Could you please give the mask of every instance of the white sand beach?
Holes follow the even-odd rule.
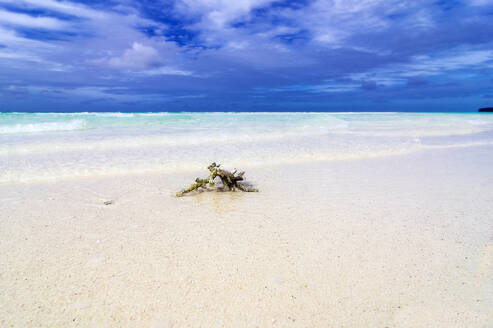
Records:
[[[0,0],[0,328],[493,328],[493,0],[443,0],[421,1],[383,0]]]
[[[493,196],[492,145],[444,149],[428,149],[405,155],[353,160],[323,161],[247,168],[246,178],[258,186],[260,193],[205,193],[178,198],[172,194],[207,171],[166,174],[147,174],[106,177],[87,177],[27,183],[0,184],[0,327],[391,327],[493,327]]]

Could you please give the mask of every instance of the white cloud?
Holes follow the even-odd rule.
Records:
[[[197,0],[179,0],[176,4],[176,9],[181,13],[188,16],[198,16],[202,17],[202,23],[201,27],[210,29],[223,28],[236,19],[249,14],[254,9],[268,5],[279,0]]]
[[[0,44],[16,49],[22,48],[35,49],[39,50],[44,49],[49,49],[53,50],[54,46],[49,44],[45,42],[29,39],[18,36],[16,32],[12,30],[4,28],[0,25]]]
[[[97,59],[92,61],[95,64],[108,66],[115,69],[123,69],[124,71],[131,72],[142,75],[153,76],[165,75],[188,76],[194,75],[193,72],[168,65],[164,65],[165,61],[159,51],[151,46],[145,45],[138,42],[134,42],[131,47],[125,50],[121,56]]]
[[[316,93],[333,93],[348,92],[353,91],[360,88],[360,84],[350,83],[330,83],[326,84],[322,84],[313,86],[307,90]]]
[[[166,59],[167,66],[172,67],[179,50],[174,42],[168,42],[162,37],[150,37],[141,30],[142,27],[151,28],[162,30],[166,28],[163,24],[144,18],[134,9],[120,5],[99,10],[92,9],[85,5],[67,1],[43,0],[0,0],[0,8],[3,2],[13,8],[44,9],[83,18],[63,21],[54,17],[37,17],[33,15],[8,11],[0,9],[0,44],[8,49],[2,53],[5,60],[7,56],[14,67],[24,67],[27,61],[36,61],[40,64],[35,68],[50,70],[65,70],[69,67],[81,67],[90,63],[103,64],[104,68],[119,69],[124,71],[147,70],[157,67],[163,66],[161,51],[167,54]],[[19,31],[19,27],[28,27],[39,30],[51,29],[56,37],[58,32],[72,31],[73,36],[67,36],[61,33],[62,40],[53,39],[43,40],[37,40],[24,35]],[[187,74],[185,70],[177,70],[173,72],[169,69],[168,74],[183,75]],[[18,61],[18,65],[13,62]],[[162,74],[166,73],[163,69]]]
[[[39,57],[23,53],[14,52],[6,51],[0,51],[0,59],[9,59],[22,60],[36,62],[40,62],[42,61]]]
[[[348,92],[353,91],[360,88],[361,86],[360,84],[352,82],[342,82],[328,81],[322,84],[312,85],[295,85],[277,88],[267,90],[273,92],[294,92],[298,91],[301,92],[324,93],[333,93]]]
[[[0,3],[4,3],[31,8],[42,8],[46,9],[79,17],[86,17],[94,19],[97,18],[101,18],[105,16],[103,12],[91,9],[84,5],[72,3],[67,1],[45,0],[0,0]]]
[[[71,68],[67,65],[43,58],[47,54],[55,52],[59,50],[58,46],[46,42],[24,38],[17,35],[15,31],[6,29],[0,26],[0,43],[6,47],[4,48],[0,48],[0,59],[5,62],[8,61],[8,68],[21,67],[25,67],[33,63],[37,64],[34,68],[47,69],[45,70],[56,71],[68,70]]]
[[[59,30],[67,28],[68,24],[65,22],[55,18],[47,17],[36,17],[20,13],[17,13],[0,9],[0,24],[7,25],[11,25],[27,27],[33,28],[48,29]]]
[[[188,76],[194,76],[193,72],[172,67],[168,66],[164,66],[156,68],[139,72],[140,74],[153,76],[162,75],[167,75]]]
[[[137,74],[147,76],[171,75],[186,76],[194,76],[193,72],[164,64],[162,56],[158,50],[150,46],[144,45],[138,42],[134,42],[131,48],[125,50],[121,56],[97,59],[93,61],[94,64],[105,65],[115,69],[120,69]]]
[[[493,67],[493,51],[489,50],[476,50],[474,51],[461,51],[455,54],[438,56],[434,57],[425,55],[426,56],[417,56],[413,58],[413,63],[409,65],[405,65],[404,68],[409,72],[405,75],[418,75],[414,72],[418,72],[421,75],[433,75],[443,73],[448,71],[464,69],[477,66],[486,67],[486,66]]]
[[[131,48],[125,50],[123,54],[118,57],[114,57],[104,60],[108,65],[115,68],[138,69],[142,69],[159,66],[162,62],[161,58],[158,51],[152,47],[144,45],[138,42],[134,42]]]
[[[388,28],[390,24],[388,17],[392,14],[405,11],[409,13],[414,6],[418,7],[416,2],[405,2],[398,0],[316,0],[307,7],[299,11],[285,11],[284,15],[292,20],[296,21],[296,25],[310,31],[313,41],[317,43],[337,47],[342,46],[346,39],[356,34],[382,30]],[[424,11],[420,17],[424,17]]]
[[[380,85],[392,86],[398,84],[406,84],[409,78],[440,75],[441,74],[446,74],[450,75],[455,72],[462,74],[462,70],[473,70],[479,68],[483,69],[487,67],[493,68],[493,51],[489,50],[473,50],[469,51],[456,49],[455,51],[449,51],[445,54],[440,52],[432,56],[428,55],[417,56],[413,57],[409,63],[391,64],[383,67],[370,70],[366,72],[351,74],[346,77],[352,80],[359,81],[371,80],[375,81]]]
[[[55,71],[59,72],[64,71],[68,71],[72,69],[69,65],[66,65],[46,60],[38,56],[27,53],[18,52],[4,51],[0,50],[0,58],[4,63],[8,61],[9,63],[8,67],[11,68],[19,67],[17,68],[26,67],[30,67],[33,62],[37,64],[36,68],[41,68],[48,71]]]
[[[401,63],[397,64],[393,64],[359,73],[354,73],[344,76],[347,81],[340,81],[328,80],[323,83],[311,85],[295,85],[272,89],[268,90],[273,92],[300,91],[304,91],[318,93],[337,93],[354,91],[362,88],[364,84],[370,82],[375,83],[375,85],[389,87],[407,84],[410,78],[430,76],[445,74],[450,75],[454,72],[459,72],[464,77],[463,70],[471,70],[472,73],[466,73],[469,77],[474,76],[473,70],[477,68],[483,69],[487,67],[493,68],[493,51],[489,50],[475,50],[469,51],[457,49],[446,54],[442,53],[437,53],[432,56],[427,55],[413,57],[409,63],[405,64]]]

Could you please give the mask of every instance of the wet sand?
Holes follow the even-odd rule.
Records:
[[[491,327],[493,322],[493,172],[491,166],[492,146],[420,151],[407,155],[365,159],[250,168],[245,176],[259,187],[260,193],[206,193],[176,199],[173,194],[198,176],[207,175],[207,170],[173,175],[151,175],[63,180],[51,182],[0,185],[0,327],[400,327]]]

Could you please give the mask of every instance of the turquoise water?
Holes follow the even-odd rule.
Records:
[[[0,183],[36,181],[89,176],[116,175],[151,172],[174,172],[200,169],[206,163],[214,161],[222,162],[229,166],[239,165],[243,167],[326,160],[353,160],[364,158],[404,154],[429,148],[464,147],[493,143],[493,115],[473,113],[463,114],[375,113],[0,113]]]

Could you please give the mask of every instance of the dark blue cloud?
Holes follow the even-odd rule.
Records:
[[[390,0],[357,1],[321,0],[278,1],[272,0],[116,0],[110,1],[0,0],[0,93],[4,110],[18,111],[109,110],[133,111],[166,110],[261,110],[390,110],[472,110],[490,99],[493,73],[493,4],[487,0],[453,1],[420,0],[413,2]]]

